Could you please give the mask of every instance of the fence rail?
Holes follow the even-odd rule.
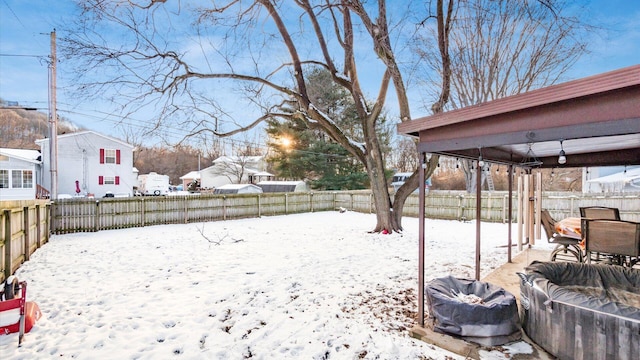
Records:
[[[30,257],[35,251],[49,240],[49,206],[46,201],[40,200],[35,201],[13,202],[2,205],[11,205],[11,208],[3,208],[0,213],[0,283],[15,272],[23,262],[28,261]]]
[[[52,202],[41,200],[22,202],[0,201],[0,281],[9,276],[38,248],[48,242],[50,234],[85,232],[165,224],[200,222],[333,210],[341,208],[364,213],[376,213],[373,197],[369,190],[357,191],[223,195],[176,196],[95,199],[71,199]],[[596,195],[578,193],[544,192],[541,206],[550,210],[551,215],[557,219],[574,216],[579,217],[579,207],[596,205],[619,208],[622,219],[640,222],[640,193]],[[475,220],[476,196],[460,191],[430,191],[425,202],[425,213],[427,218],[456,220]],[[504,222],[508,219],[508,192],[483,192],[481,203],[481,216],[483,221]],[[418,195],[412,195],[406,200],[403,215],[416,217],[418,213]],[[516,217],[515,200],[512,218]]]

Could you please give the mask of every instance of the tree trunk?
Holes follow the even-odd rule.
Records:
[[[419,175],[420,165],[418,165],[418,169],[412,174],[398,190],[395,195],[392,208],[392,215],[394,218],[399,230],[402,230],[402,217],[404,205],[408,197],[419,185]],[[428,179],[432,175],[436,168],[439,161],[439,155],[432,155],[427,164],[425,171],[425,179]]]

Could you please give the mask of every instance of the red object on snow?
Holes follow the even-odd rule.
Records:
[[[382,234],[389,234],[389,231],[387,229],[383,229]]]
[[[19,297],[3,301],[0,301],[0,335],[19,332],[18,343],[21,344],[25,332],[29,332],[37,320],[39,320],[42,314],[38,305],[34,302],[26,302],[26,282],[23,281],[18,283],[21,288],[21,293]]]

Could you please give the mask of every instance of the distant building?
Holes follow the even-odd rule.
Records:
[[[308,192],[309,188],[305,181],[262,181],[257,183],[264,193],[283,192]]]
[[[58,147],[57,156],[57,172],[58,194],[63,195],[86,196],[92,194],[97,198],[109,193],[122,195],[126,194],[133,195],[133,190],[137,185],[137,171],[134,171],[133,162],[133,146],[127,143],[92,131],[83,131],[57,136]],[[43,164],[42,171],[44,175],[41,182],[45,188],[51,189],[49,138],[35,140],[41,149]]]
[[[200,182],[200,171],[192,171],[184,175],[179,178],[181,180],[182,184],[182,189],[185,190],[189,189],[189,185],[194,181],[196,181]]]
[[[609,167],[599,167],[585,168],[583,171],[583,193],[611,193],[634,192],[640,192],[640,166],[613,166]]]
[[[38,186],[42,175],[41,168],[41,155],[39,151],[35,150],[0,148],[0,200],[29,200],[36,199]]]
[[[262,193],[262,189],[256,185],[250,184],[228,184],[218,187],[214,190],[214,194],[241,194],[258,193]]]
[[[269,178],[270,175],[273,179],[273,175],[266,172],[266,163],[263,156],[223,156],[213,161],[213,165],[200,171],[200,186],[205,189],[214,189],[227,184],[241,184],[254,183],[260,180]]]

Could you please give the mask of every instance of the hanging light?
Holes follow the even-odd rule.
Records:
[[[532,147],[533,143],[528,143],[528,150],[524,157],[522,162],[520,164],[521,167],[528,168],[537,167],[542,166],[543,162],[537,158],[532,149]]]
[[[560,140],[561,150],[559,154],[558,161],[558,162],[560,165],[564,165],[566,162],[566,157],[565,152],[563,148],[563,140],[564,139]]]
[[[480,146],[479,151],[478,165],[480,168],[484,168],[485,163],[484,162],[482,154],[482,149]]]

